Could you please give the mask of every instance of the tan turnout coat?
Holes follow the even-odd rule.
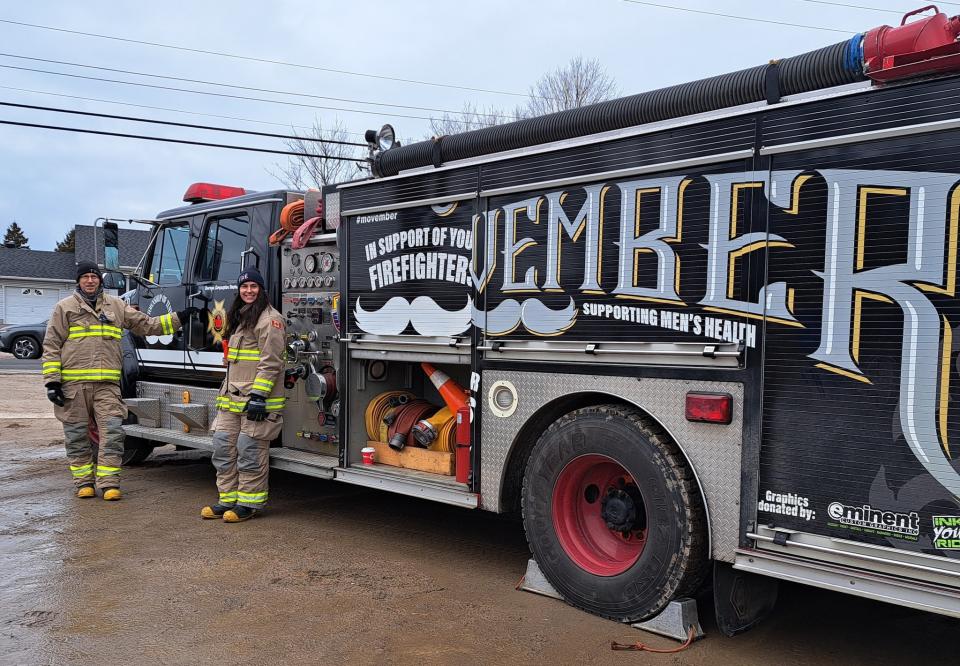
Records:
[[[49,320],[43,344],[42,375],[44,383],[85,381],[108,382],[119,384],[122,370],[122,355],[120,341],[123,328],[141,336],[171,334],[180,328],[180,321],[173,312],[153,318],[131,307],[118,297],[101,293],[93,308],[76,292],[55,304]]]
[[[285,352],[285,325],[281,314],[269,304],[261,314],[253,330],[241,329],[232,333],[228,341],[227,362],[227,373],[217,399],[217,409],[237,413],[242,412],[251,393],[256,393],[266,398],[266,409],[270,412],[280,412],[285,403],[283,380]]]

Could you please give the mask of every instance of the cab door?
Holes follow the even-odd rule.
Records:
[[[188,265],[191,218],[184,218],[158,224],[154,237],[145,255],[134,304],[143,312],[154,317],[177,311],[185,307],[187,299],[187,289],[183,281]],[[172,334],[146,336],[137,343],[137,355],[139,359],[141,379],[182,379],[184,374],[185,350],[183,333],[178,331]]]
[[[208,310],[208,324],[203,330],[194,322],[189,333],[190,341],[186,362],[200,372],[222,373],[222,343],[229,337],[227,314],[237,294],[236,281],[243,267],[255,262],[245,263],[251,254],[251,211],[246,207],[233,210],[211,212],[206,215],[202,225],[194,269],[191,294],[192,304]]]

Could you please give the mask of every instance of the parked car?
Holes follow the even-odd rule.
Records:
[[[0,352],[12,353],[17,359],[34,359],[40,357],[42,350],[42,345],[47,325],[47,321],[34,324],[10,325],[0,327]]]

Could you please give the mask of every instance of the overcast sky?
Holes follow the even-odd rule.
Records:
[[[579,55],[600,60],[625,95],[752,66],[838,42],[881,24],[899,25],[899,13],[923,5],[886,0],[783,0],[777,4],[758,0],[662,0],[659,4],[830,29],[812,29],[700,14],[614,0],[499,0],[486,2],[412,1],[297,2],[293,0],[213,2],[120,3],[102,0],[34,2],[0,4],[0,19],[387,77],[499,91],[491,93],[253,62],[4,23],[0,23],[0,101],[282,133],[318,120],[328,125],[338,119],[359,139],[365,129],[392,123],[402,138],[420,139],[429,133],[427,118],[437,112],[359,103],[363,101],[457,111],[468,101],[483,107],[523,104],[522,95],[538,77]],[[281,185],[270,173],[280,156],[0,125],[0,232],[15,219],[25,231],[33,249],[49,250],[76,223],[91,224],[96,217],[145,218],[179,204],[187,185],[198,180],[237,185],[257,191]],[[276,140],[0,107],[0,120],[24,122],[283,149]],[[39,58],[91,66],[354,100],[347,102],[246,91],[24,59]],[[236,99],[53,75],[14,67],[294,102],[303,106]],[[960,3],[939,3],[943,11],[960,12]],[[308,105],[340,107],[340,111],[316,109]],[[249,119],[235,121],[197,113]],[[128,105],[166,107],[164,111]]]

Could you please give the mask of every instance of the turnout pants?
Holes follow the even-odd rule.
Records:
[[[67,382],[63,384],[65,406],[54,406],[54,415],[63,423],[66,452],[70,470],[77,488],[87,485],[94,485],[101,490],[118,487],[124,448],[124,437],[122,422],[128,412],[122,402],[119,387],[116,383],[90,381],[86,382]],[[94,460],[93,449],[89,435],[90,420],[95,421],[99,436],[98,457]]]
[[[269,414],[266,420],[261,422],[251,422],[242,414],[225,411],[219,411],[214,426],[212,461],[217,473],[216,477],[219,494],[218,504],[229,506],[238,505],[260,510],[265,506],[268,496],[269,449],[271,441],[278,436],[282,427],[280,414]]]

